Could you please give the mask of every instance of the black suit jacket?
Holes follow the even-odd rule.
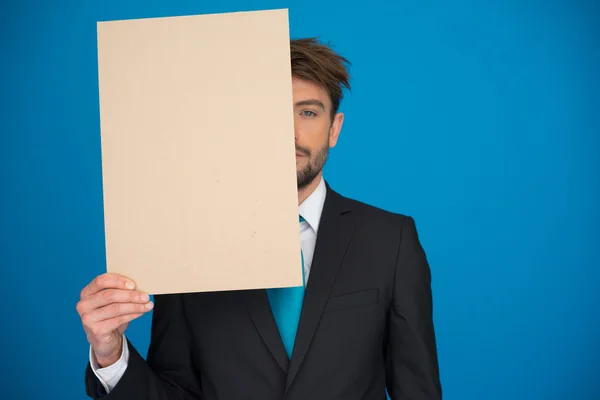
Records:
[[[327,193],[294,349],[290,360],[284,350],[265,290],[236,291],[155,296],[150,345],[146,363],[131,343],[128,368],[116,387],[106,396],[106,400],[244,400],[335,400],[384,400],[386,386],[393,400],[441,400],[441,390],[433,322],[430,269],[412,218],[388,212],[341,196],[327,185]],[[87,395],[97,399],[98,382],[89,365],[86,370]]]

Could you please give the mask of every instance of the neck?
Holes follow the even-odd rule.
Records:
[[[306,198],[310,196],[318,186],[322,178],[322,172],[320,172],[313,180],[310,184],[299,190],[298,191],[298,203],[299,205],[303,203]]]

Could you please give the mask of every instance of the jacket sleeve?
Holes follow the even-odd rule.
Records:
[[[388,393],[392,400],[441,400],[442,394],[439,373],[438,361],[433,321],[431,278],[431,274],[426,255],[419,240],[414,220],[406,216],[403,220],[394,281],[393,298],[388,317],[386,364],[387,386]]]
[[[125,372],[114,388],[107,395],[88,362],[85,377],[87,395],[93,399],[116,400],[201,400],[203,397],[196,367],[193,362],[192,355],[191,336],[183,309],[181,294],[154,295],[155,305],[152,316],[151,340],[146,360],[141,356],[130,341],[128,341],[129,359]]]

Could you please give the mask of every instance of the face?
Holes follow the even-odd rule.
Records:
[[[294,120],[298,190],[303,189],[312,183],[316,178],[320,177],[327,158],[329,149],[336,145],[343,121],[343,113],[337,113],[333,119],[331,118],[332,104],[326,91],[316,84],[293,77],[292,82],[294,109]]]

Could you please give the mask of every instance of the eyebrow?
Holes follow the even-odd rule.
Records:
[[[296,102],[295,105],[296,106],[303,106],[310,105],[317,106],[325,110],[325,106],[324,105],[320,100],[314,99],[307,99],[309,100],[304,100]]]

